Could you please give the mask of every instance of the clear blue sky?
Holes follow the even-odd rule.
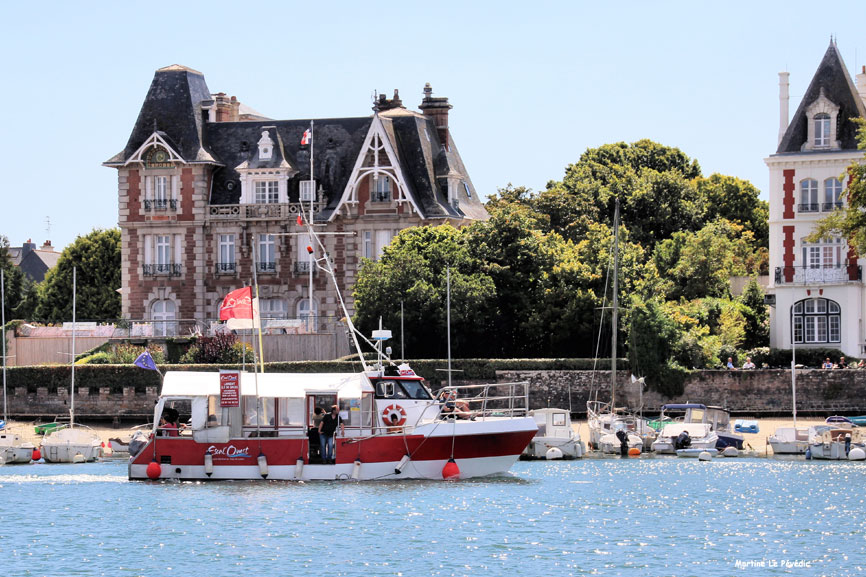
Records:
[[[60,248],[93,229],[117,226],[116,171],[100,165],[124,147],[156,68],[176,63],[202,71],[212,92],[224,91],[273,119],[369,115],[373,90],[390,95],[397,87],[406,106],[416,108],[425,82],[431,82],[435,95],[450,97],[452,132],[478,192],[489,194],[509,183],[539,189],[555,179],[590,146],[647,138],[679,148],[700,162],[705,174],[719,172],[751,180],[767,199],[768,172],[762,160],[776,149],[778,127],[778,71],[791,72],[791,115],[834,34],[851,75],[866,62],[865,5],[860,2],[450,2],[253,2],[18,2],[5,4],[0,36],[4,65],[2,139],[2,205],[0,231],[16,247],[31,237],[37,244],[49,238]]]

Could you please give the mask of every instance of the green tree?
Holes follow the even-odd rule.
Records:
[[[768,236],[769,204],[759,198],[760,191],[749,182],[735,177],[714,174],[707,178],[699,178],[696,182],[699,197],[703,205],[703,220],[707,223],[722,219],[741,226],[743,230],[752,234],[754,249],[768,248]]]
[[[764,304],[764,292],[756,281],[752,279],[748,283],[739,299],[746,309],[744,313],[745,319],[745,332],[743,346],[746,349],[769,346],[769,315],[767,305]]]
[[[0,268],[2,268],[4,276],[4,289],[5,295],[4,308],[4,312],[7,322],[16,318],[22,318],[17,308],[24,295],[32,284],[28,282],[25,276],[18,267],[13,264],[9,251],[9,242],[6,236],[0,234]]]
[[[118,229],[103,230],[97,229],[85,236],[80,236],[69,246],[64,249],[55,268],[49,270],[39,289],[39,300],[34,313],[35,319],[50,322],[70,321],[72,317],[73,277],[73,266],[77,269],[77,290],[76,315],[78,320],[111,320],[119,318],[121,310],[120,296],[116,291],[121,286],[120,233]]]

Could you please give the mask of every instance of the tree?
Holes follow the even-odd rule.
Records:
[[[112,320],[120,317],[121,309],[120,296],[116,291],[121,286],[120,233],[118,229],[103,230],[97,229],[87,235],[77,237],[74,242],[63,250],[55,268],[49,270],[39,289],[39,300],[34,313],[35,319],[50,322],[61,322],[72,319],[73,267],[77,268],[77,320]]]
[[[746,307],[745,316],[745,331],[743,347],[749,349],[769,346],[769,317],[767,305],[764,304],[764,292],[756,281],[752,278],[746,286],[739,300]]]
[[[703,220],[708,223],[716,220],[723,219],[741,226],[743,230],[752,234],[755,250],[768,247],[769,237],[769,204],[759,198],[760,191],[749,182],[735,177],[714,174],[707,178],[700,178],[696,181],[698,193],[703,205]]]
[[[5,295],[4,308],[4,312],[7,322],[15,318],[21,318],[17,307],[24,295],[32,284],[27,280],[25,276],[18,267],[14,265],[9,254],[9,242],[6,236],[0,234],[0,268],[2,268],[4,276],[4,289]]]

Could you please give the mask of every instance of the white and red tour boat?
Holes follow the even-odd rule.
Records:
[[[446,388],[437,401],[423,381],[403,364],[400,371],[393,367],[357,373],[305,374],[200,372],[168,372],[155,411],[155,423],[167,409],[189,417],[189,426],[176,436],[162,436],[167,432],[156,425],[145,445],[130,446],[129,479],[171,479],[192,480],[221,479],[318,480],[351,479],[363,480],[413,478],[432,479],[478,477],[506,473],[538,431],[537,423],[527,415],[527,383],[479,385]],[[327,410],[337,404],[345,428],[335,434],[335,462],[323,463],[313,424],[316,406]]]

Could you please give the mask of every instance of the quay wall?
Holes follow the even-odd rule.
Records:
[[[639,384],[631,383],[628,371],[618,371],[616,404],[636,410],[642,405],[646,412],[656,412],[665,403],[697,402],[725,407],[736,414],[765,415],[785,415],[791,412],[791,370],[757,370],[753,371],[698,371],[688,376],[683,395],[671,399],[651,390],[640,391]],[[75,414],[78,419],[151,419],[160,383],[157,373],[132,367],[101,366],[98,370],[76,369]],[[610,396],[610,371],[572,370],[496,370],[496,381],[500,383],[529,381],[530,408],[551,407],[570,408],[575,415],[585,414],[587,400],[595,393],[600,401],[608,401]],[[866,370],[805,370],[797,370],[797,413],[820,415],[866,413]],[[68,414],[71,402],[69,391],[69,367],[31,367],[16,369],[6,388],[9,417],[48,419]],[[435,390],[444,384],[438,373],[431,384]],[[491,381],[455,380],[455,384],[478,384]]]

